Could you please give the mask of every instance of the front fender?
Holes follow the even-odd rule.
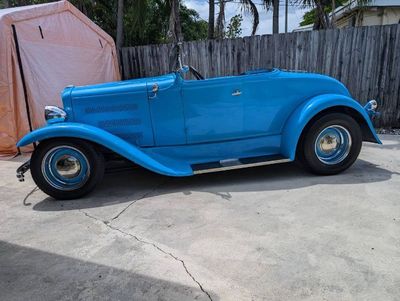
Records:
[[[305,102],[294,111],[289,118],[286,123],[283,130],[282,135],[281,149],[282,155],[291,159],[294,160],[296,155],[296,150],[299,139],[303,130],[309,121],[317,114],[326,109],[337,107],[347,107],[356,110],[364,119],[375,140],[375,142],[381,144],[381,142],[376,133],[369,116],[362,106],[352,98],[343,95],[331,94],[327,94],[314,97]]]
[[[97,143],[111,150],[145,168],[157,173],[169,176],[187,176],[193,174],[192,169],[188,165],[177,162],[173,162],[168,159],[164,159],[163,161],[155,159],[137,147],[114,135],[108,132],[96,127],[84,124],[69,122],[64,122],[51,125],[40,128],[26,135],[17,143],[17,147],[21,147],[35,142],[53,138],[71,137],[76,138],[83,139]]]

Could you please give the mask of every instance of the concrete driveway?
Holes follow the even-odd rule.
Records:
[[[294,164],[278,165],[177,179],[164,177],[139,169],[127,172],[108,174],[98,189],[87,198],[74,201],[55,201],[36,189],[29,174],[25,183],[16,182],[15,171],[23,157],[12,161],[0,161],[0,300],[7,300],[400,300],[400,136],[382,136],[384,146],[365,143],[360,157],[353,167],[341,175],[326,177],[314,176],[306,173]]]

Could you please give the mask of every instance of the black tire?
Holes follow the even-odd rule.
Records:
[[[94,145],[86,141],[78,139],[64,138],[66,139],[53,139],[40,142],[39,144],[32,154],[30,167],[32,177],[37,186],[44,192],[50,196],[58,200],[67,200],[80,198],[92,191],[95,187],[103,178],[105,166],[103,155],[97,151]],[[49,154],[61,149],[71,150],[80,154],[79,158],[84,158],[85,168],[85,173],[82,181],[72,186],[58,187],[57,179],[50,170],[50,164],[46,164],[42,161],[48,160]],[[82,177],[81,165],[79,163],[79,175]],[[52,177],[49,177],[50,173]],[[59,173],[57,175],[61,177]]]
[[[304,167],[313,173],[320,175],[331,175],[340,173],[350,167],[356,160],[360,152],[362,144],[362,133],[359,125],[351,116],[341,113],[330,113],[314,121],[304,134],[298,148],[298,158]],[[343,131],[351,136],[351,138],[347,152],[343,151],[342,157],[340,157],[341,162],[327,164],[322,157],[321,160],[317,154],[316,147],[317,149],[316,141],[320,134],[329,127],[336,127],[340,129],[344,129]]]

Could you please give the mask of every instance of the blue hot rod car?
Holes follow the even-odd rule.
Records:
[[[277,69],[250,71],[241,75],[205,79],[193,67],[183,67],[176,72],[162,76],[80,87],[69,86],[62,93],[63,109],[56,107],[45,107],[45,115],[48,125],[29,133],[18,142],[18,148],[39,141],[30,160],[17,170],[18,177],[23,180],[23,173],[30,168],[33,179],[41,190],[57,199],[68,199],[80,197],[91,191],[102,178],[105,166],[104,152],[112,152],[154,172],[169,176],[190,176],[195,174],[299,160],[309,171],[323,175],[336,174],[350,167],[358,156],[363,141],[381,143],[371,123],[371,117],[375,114],[376,102],[372,99],[364,108],[352,98],[344,85],[331,77],[299,72],[285,72]],[[197,80],[184,80],[184,72],[191,72]]]

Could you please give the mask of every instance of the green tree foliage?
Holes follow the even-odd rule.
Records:
[[[143,14],[141,18],[137,17],[134,12],[136,8],[133,6],[128,5],[125,14],[124,24],[125,26],[125,45],[137,45],[163,43],[167,42],[168,23],[169,11],[165,1],[159,0],[148,1],[147,9],[143,9]],[[207,39],[207,21],[201,20],[199,14],[194,10],[181,5],[180,10],[180,15],[184,41]]]
[[[132,0],[125,0],[124,7],[124,46],[129,46],[162,43],[167,42],[167,36],[169,21],[169,8],[167,0],[148,0],[144,1]],[[74,5],[98,25],[115,39],[116,35],[117,15],[117,0],[69,0]],[[200,18],[199,14],[195,10],[187,8],[181,3],[179,15],[180,15],[184,40],[186,41],[203,39],[207,38],[207,33],[208,23]],[[47,0],[0,0],[0,7],[4,8],[8,5],[10,7],[33,4],[37,4],[49,2],[54,2]]]
[[[208,25],[207,21],[201,19],[197,11],[193,10],[181,5],[180,14],[181,21],[184,40],[188,41],[195,40],[199,40],[206,39],[207,37]]]
[[[333,0],[335,1],[329,0],[298,0],[297,2],[302,4],[306,7],[315,7],[303,15],[303,21],[300,22],[300,25],[303,26],[307,25],[314,24],[314,29],[323,29],[324,27],[321,23],[323,18],[328,16],[332,11],[332,4],[334,3],[335,8],[345,5],[354,3],[359,6],[363,6],[372,1],[370,0]],[[317,7],[320,7],[320,11],[319,13]],[[326,16],[321,16],[324,14]],[[332,25],[331,23],[327,25]]]
[[[226,38],[238,38],[242,34],[242,30],[241,27],[243,19],[242,15],[238,14],[231,18],[226,30],[225,35]]]
[[[304,26],[314,24],[316,17],[316,9],[313,9],[307,12],[303,15],[303,19],[300,23],[300,26]]]
[[[303,26],[313,24],[316,20],[318,16],[317,15],[317,10],[314,8],[304,14],[303,17],[303,21],[300,22],[300,25]],[[328,14],[332,12],[332,3],[331,1],[329,2],[324,7],[324,12]],[[347,0],[336,0],[336,7],[343,5],[346,1]]]
[[[256,4],[254,0],[208,0],[209,4],[209,10],[208,33],[208,39],[219,38],[223,38],[225,30],[225,7],[227,3],[233,3],[237,4],[242,11],[251,15],[252,19],[252,35],[255,35],[259,22],[259,13]],[[217,3],[219,7],[219,10],[216,27],[215,24],[215,6]],[[262,1],[268,1],[264,0]]]

